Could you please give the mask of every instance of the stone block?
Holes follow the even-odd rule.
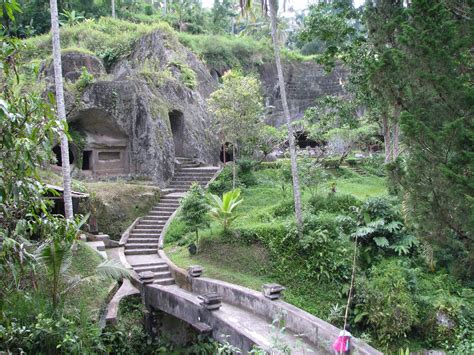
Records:
[[[222,296],[214,292],[210,292],[203,295],[198,296],[198,299],[202,300],[201,304],[204,308],[211,311],[218,310],[221,306]]]
[[[203,271],[203,268],[199,265],[191,265],[193,266],[189,266],[187,270],[190,277],[196,278],[201,276]]]
[[[145,271],[138,274],[142,283],[145,284],[149,284],[153,283],[155,276],[155,274],[151,271]]]
[[[282,293],[285,289],[285,287],[275,283],[271,283],[273,284],[264,284],[262,287],[262,291],[264,296],[272,300],[276,300],[281,298],[282,294]]]

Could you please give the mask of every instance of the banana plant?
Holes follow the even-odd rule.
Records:
[[[241,190],[239,188],[223,193],[222,200],[219,196],[212,194],[209,195],[210,215],[221,223],[224,229],[224,232],[228,230],[231,224],[238,216],[235,212],[236,208],[244,201],[240,196]]]

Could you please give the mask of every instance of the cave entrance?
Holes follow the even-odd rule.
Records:
[[[55,155],[56,159],[56,165],[61,167],[62,165],[62,157],[61,148],[59,144],[52,149],[52,150]],[[74,160],[74,156],[70,148],[69,149],[69,163],[72,164],[73,164]]]
[[[228,142],[225,142],[227,143],[222,144],[220,150],[220,161],[224,163],[234,160],[232,146],[232,144]]]
[[[300,132],[296,132],[295,137],[296,144],[299,148],[304,149],[309,148],[307,147],[314,148],[318,146],[318,142],[308,137],[307,133],[303,131],[298,131]]]
[[[92,164],[92,150],[85,150],[84,152],[83,150],[82,168],[82,170],[91,170]]]
[[[180,157],[185,157],[184,150],[184,144],[185,139],[184,130],[184,116],[182,112],[177,110],[169,111],[169,117],[175,150],[175,156]]]

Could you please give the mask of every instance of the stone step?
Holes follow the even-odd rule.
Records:
[[[195,183],[196,183],[202,186],[206,184],[208,182],[200,182],[192,180],[188,181],[172,181],[169,186],[171,189],[172,187],[177,185],[180,186],[190,186]]]
[[[162,221],[166,221],[172,213],[166,214],[162,214],[162,212],[154,212],[156,213],[149,212],[151,213],[141,219],[143,220],[147,219],[148,220],[153,220],[159,222],[160,220]]]
[[[167,218],[158,217],[154,216],[150,216],[152,217],[146,217],[142,218],[143,223],[148,224],[152,224],[155,226],[163,226],[166,224]]]
[[[161,230],[164,226],[166,223],[166,221],[159,221],[151,219],[151,220],[144,222],[145,224],[146,225],[142,224],[137,228],[147,229],[149,231],[157,230],[157,229]]]
[[[193,177],[189,176],[180,176],[178,175],[174,177],[172,181],[186,181],[191,180],[192,182],[194,178],[194,182],[195,181],[206,181],[208,180],[207,176],[199,176],[197,175]]]
[[[134,228],[131,234],[157,234],[153,231],[155,231],[155,229],[147,228],[142,228],[139,226]]]
[[[169,269],[168,265],[164,264],[157,264],[159,265],[155,265],[143,266],[133,267],[136,272],[138,273],[146,271],[159,272],[165,272],[169,270]]]
[[[156,244],[158,243],[159,239],[160,238],[152,238],[134,237],[129,237],[127,241],[127,246],[130,242],[132,244],[137,243]]]
[[[178,178],[185,177],[189,178],[190,177],[211,177],[216,173],[214,172],[198,171],[182,170],[180,171],[178,171],[173,178]]]
[[[156,280],[152,283],[165,286],[169,285],[173,285],[175,282],[173,278],[168,278],[166,279],[162,279]]]
[[[165,222],[168,218],[167,216],[153,215],[148,215],[144,217],[142,217],[141,222],[149,223],[151,220],[154,224],[155,223]]]
[[[142,255],[157,254],[157,247],[153,248],[143,249],[125,249],[124,254],[127,255]]]
[[[155,247],[156,250],[157,246],[157,241],[154,241],[150,243],[129,243],[127,242],[125,246],[125,250],[129,250],[129,249],[133,250],[138,249],[149,249]]]
[[[152,208],[152,211],[173,211],[173,213],[176,209],[176,207],[168,206],[156,206]]]
[[[163,265],[167,266],[167,263],[162,259],[156,259],[152,261],[147,261],[143,262],[143,261],[132,262],[131,265],[132,266],[135,268],[136,267],[140,267],[159,266],[163,266]]]
[[[153,230],[157,228],[157,224],[151,223],[140,223],[135,226],[134,230]]]
[[[181,162],[177,167],[178,170],[185,168],[192,168],[199,167],[200,165],[199,163],[191,162]]]
[[[190,157],[183,157],[179,156],[174,158],[176,159],[176,160],[180,162],[183,161],[194,161],[194,159]]]
[[[189,188],[183,187],[175,187],[173,188],[174,192],[179,193],[186,192],[190,189]]]
[[[155,278],[155,280],[159,280],[172,278],[171,272],[169,271],[162,271],[158,272],[154,272]]]
[[[129,238],[132,237],[150,238],[154,238],[154,237],[158,238],[160,236],[161,232],[162,231],[154,231],[150,232],[144,232],[146,233],[139,232],[135,233],[133,232],[131,233]]]
[[[207,167],[203,166],[205,167],[187,168],[180,169],[180,171],[184,171],[201,172],[215,172],[219,170],[219,168],[217,167]]]
[[[167,217],[167,218],[171,216],[172,215],[174,211],[152,211],[146,216],[147,218],[152,217]]]
[[[174,178],[181,177],[185,177],[194,176],[198,177],[207,176],[212,176],[218,171],[201,170],[197,170],[201,168],[183,168],[175,173]]]
[[[175,207],[179,206],[179,200],[177,199],[172,201],[170,200],[161,201],[154,207]]]
[[[160,201],[156,206],[161,206],[159,205],[168,206],[174,206],[179,205],[179,200],[182,198],[178,196],[173,196],[166,199],[165,200],[163,196]]]

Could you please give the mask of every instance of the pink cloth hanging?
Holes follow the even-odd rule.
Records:
[[[338,337],[334,343],[333,345],[333,349],[338,352],[345,352],[349,350],[350,336],[338,336]]]

